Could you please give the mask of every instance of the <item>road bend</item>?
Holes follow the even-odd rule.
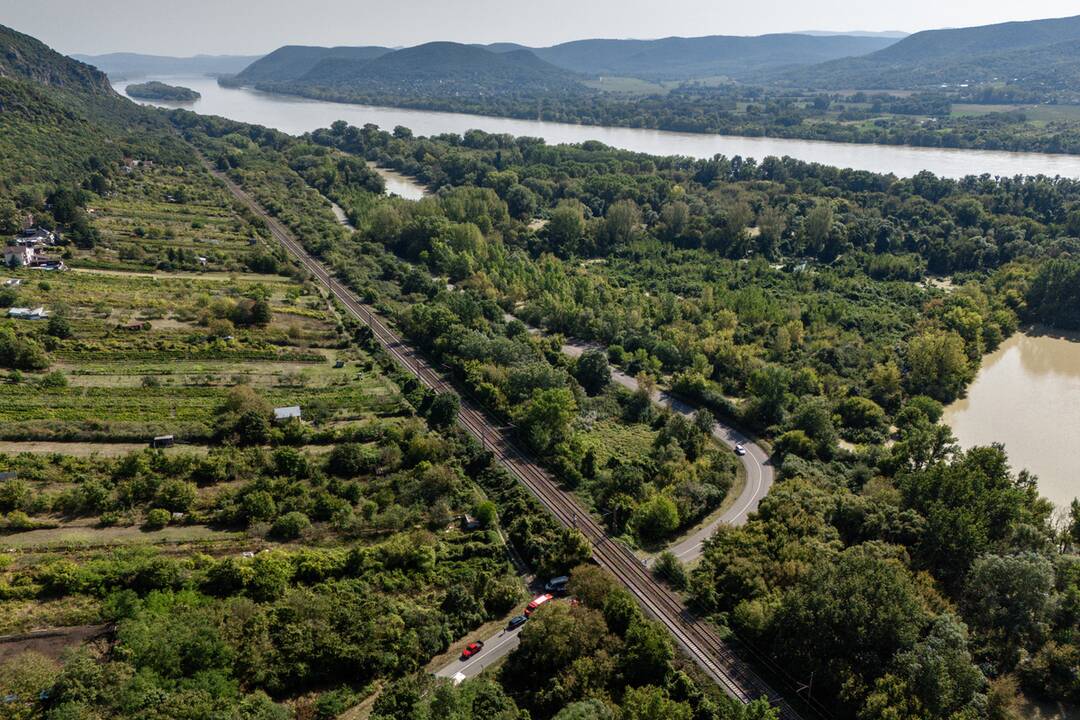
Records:
[[[690,612],[677,596],[656,580],[629,549],[610,538],[591,514],[584,508],[514,442],[511,432],[483,407],[463,394],[458,421],[471,434],[539,500],[564,526],[578,528],[591,544],[593,559],[620,580],[636,598],[646,612],[664,625],[679,645],[730,696],[744,704],[763,697],[778,709],[781,720],[800,720],[798,713],[719,637],[710,625]],[[264,220],[273,237],[283,246],[358,319],[365,323],[385,350],[426,386],[438,392],[453,391],[453,387],[418,351],[405,342],[371,309],[340,283],[322,263],[311,256],[284,226],[266,212],[237,184],[207,163],[207,168],[226,185],[231,194]]]

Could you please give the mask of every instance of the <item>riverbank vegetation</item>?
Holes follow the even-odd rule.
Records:
[[[259,89],[329,101],[612,127],[642,128],[681,132],[926,147],[1076,154],[1080,152],[1080,127],[1069,104],[1061,105],[1062,114],[1047,120],[1042,106],[1023,96],[1002,107],[1001,96],[991,92],[978,97],[952,92],[930,92],[896,95],[872,91],[855,93],[813,92],[688,82],[658,93],[629,94],[620,92],[568,93],[549,92],[540,103],[534,97],[400,94],[388,90],[292,83],[257,83]],[[986,104],[979,112],[953,112],[954,105],[974,102]]]

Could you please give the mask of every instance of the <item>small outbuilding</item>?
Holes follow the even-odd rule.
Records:
[[[293,420],[298,421],[302,420],[301,410],[301,406],[288,406],[288,407],[274,408],[274,419],[275,423],[281,423]]]
[[[8,316],[13,319],[34,320],[43,320],[47,318],[49,314],[44,307],[31,308],[23,307],[13,307],[8,310]]]
[[[172,447],[175,443],[175,439],[173,435],[155,436],[151,442],[151,448],[158,449]]]

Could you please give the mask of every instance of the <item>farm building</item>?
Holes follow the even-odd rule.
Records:
[[[292,420],[301,421],[301,410],[300,406],[288,406],[288,407],[274,408],[274,419],[275,423],[280,423]]]
[[[23,307],[13,307],[8,310],[8,316],[14,319],[37,320],[42,320],[47,318],[49,314],[44,307],[31,308]]]

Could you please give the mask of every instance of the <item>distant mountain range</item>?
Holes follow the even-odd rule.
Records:
[[[87,55],[77,54],[70,56],[76,60],[94,66],[114,79],[129,78],[152,75],[217,75],[234,74],[239,72],[262,56],[202,55],[191,57],[173,57],[120,52],[100,55]]]
[[[285,46],[261,58],[221,57],[170,58],[122,53],[102,56],[75,56],[113,74],[161,75],[191,73],[232,75],[222,82],[343,100],[380,96],[445,98],[510,96],[530,97],[556,91],[562,94],[589,92],[588,80],[624,76],[655,82],[722,78],[746,84],[777,85],[818,90],[892,90],[1006,83],[1030,93],[1063,90],[1080,93],[1080,16],[921,32],[906,36],[898,32],[836,34],[826,31],[753,36],[672,37],[653,40],[613,39],[580,40],[547,47],[528,47],[513,43],[481,45],[435,42],[402,49],[374,46],[350,47]]]
[[[797,34],[823,37],[832,36],[873,37],[886,38],[896,40],[904,38],[910,35],[910,33],[899,31],[838,31],[816,30],[800,31]]]
[[[977,27],[926,31],[911,35],[885,48],[863,56],[830,61],[811,67],[784,71],[780,77],[788,83],[812,88],[831,89],[916,89],[943,85],[977,84],[1006,81],[1029,88],[1080,90],[1080,16],[1066,18],[1004,23]]]
[[[420,74],[440,70],[436,63],[427,68],[423,63],[449,59],[459,71],[463,62],[470,63],[469,73],[480,72],[487,63],[495,74],[506,77],[508,64],[521,66],[526,60],[524,53],[532,55],[554,68],[585,76],[624,76],[655,80],[682,80],[720,76],[741,79],[775,68],[811,65],[829,60],[877,51],[896,41],[895,37],[832,35],[778,34],[754,37],[718,36],[648,40],[598,39],[574,41],[548,47],[529,47],[513,43],[465,46],[454,43],[432,43],[400,50],[383,47],[332,47],[285,46],[269,54],[238,73],[234,81],[240,84],[287,82],[313,83],[331,78],[339,85],[351,71],[369,79],[371,75],[360,71],[363,62],[396,55],[402,62],[385,60],[386,67],[392,67],[395,77],[408,70],[403,61],[422,63],[412,66]],[[551,69],[532,63],[533,70],[543,70],[550,80],[554,75]],[[478,53],[466,54],[465,47],[486,51],[485,56]],[[349,63],[329,63],[318,69],[321,62],[346,59]],[[514,53],[509,59],[494,57]],[[451,47],[457,48],[450,59]]]
[[[783,67],[799,67],[845,57],[862,55],[882,49],[895,42],[895,38],[840,36],[816,36],[796,34],[771,34],[752,37],[730,36],[711,36],[690,38],[674,37],[655,40],[609,40],[601,39],[574,41],[545,48],[528,48],[538,57],[558,67],[591,76],[626,76],[652,80],[683,80],[721,76],[738,80],[747,79],[765,70]]]
[[[284,47],[255,62],[234,77],[221,80],[225,85],[249,85],[267,89],[355,100],[372,95],[403,97],[491,97],[504,95],[522,97],[587,92],[580,76],[546,62],[528,50],[509,49],[505,52],[493,52],[486,48],[449,42],[434,42],[399,50],[377,47],[357,47],[317,48],[297,46]]]

